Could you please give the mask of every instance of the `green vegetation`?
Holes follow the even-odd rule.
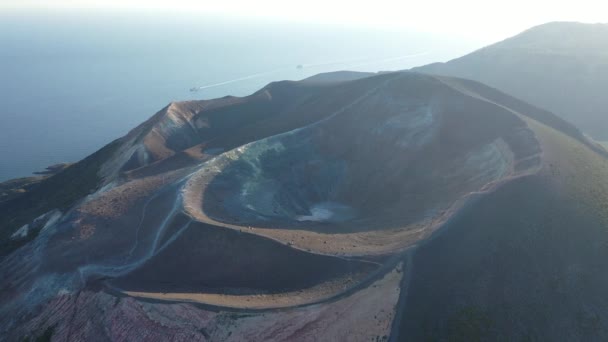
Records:
[[[36,237],[37,231],[31,232],[26,239],[16,241],[10,240],[10,235],[18,228],[25,224],[29,223],[37,217],[51,210],[56,209],[64,212],[85,196],[95,191],[100,185],[102,180],[98,174],[103,163],[112,156],[119,145],[120,140],[115,140],[93,154],[53,176],[49,177],[34,185],[27,191],[9,200],[0,203],[0,257],[5,256]]]
[[[492,322],[486,313],[477,307],[473,306],[468,306],[458,310],[448,321],[449,329],[450,341],[458,342],[459,341],[473,342],[486,340],[491,326]]]
[[[528,122],[545,146],[551,147],[551,149],[546,148],[545,157],[549,162],[551,179],[567,190],[567,195],[576,203],[578,208],[601,219],[604,225],[608,225],[608,183],[604,180],[608,179],[608,160],[605,156],[590,149],[585,145],[552,129],[533,122]]]
[[[227,313],[227,315],[230,319],[235,320],[241,319],[244,318],[256,316],[254,314],[246,313],[241,313],[233,312],[231,313]]]
[[[21,342],[50,342],[55,331],[55,326],[49,326],[43,333],[32,340],[31,338],[27,337],[23,338]]]
[[[48,177],[46,176],[33,176],[31,177],[26,177],[9,180],[2,183],[0,183],[0,203],[8,201],[18,197],[29,191],[38,184],[42,181]]]

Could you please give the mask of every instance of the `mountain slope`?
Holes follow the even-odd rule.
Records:
[[[437,63],[412,69],[419,72],[460,77],[478,81],[501,90],[530,103],[555,113],[574,124],[598,140],[608,140],[608,100],[604,94],[608,86],[608,24],[587,24],[564,22],[554,22],[532,28],[516,36],[445,63]]]
[[[607,233],[608,165],[604,150],[591,143],[573,126],[554,115],[478,83],[461,79],[400,72],[337,80],[321,76],[314,81],[273,83],[249,97],[173,103],[114,143],[111,151],[93,159],[99,184],[95,193],[81,196],[68,207],[25,222],[40,233],[0,260],[0,335],[11,341],[51,333],[57,340],[335,340],[417,340],[424,339],[453,340],[537,338],[541,339],[604,340],[608,330],[608,309],[599,298],[608,284],[604,270],[608,259]],[[52,177],[57,191],[69,183],[64,177],[75,165]],[[5,236],[13,236],[21,227],[7,225]]]

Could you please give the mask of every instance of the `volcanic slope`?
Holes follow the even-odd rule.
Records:
[[[571,22],[553,22],[534,27],[515,36],[445,63],[436,63],[413,69],[415,71],[455,77],[461,77],[478,81],[506,92],[530,103],[550,111],[573,123],[595,139],[602,141],[608,140],[608,99],[605,95],[605,91],[608,87],[608,24],[587,24]]]
[[[22,246],[0,260],[0,335],[11,341],[53,332],[58,339],[127,340],[144,333],[147,340],[253,340],[272,339],[279,340],[440,338],[555,336],[557,321],[564,330],[580,321],[583,327],[570,337],[603,338],[606,311],[600,300],[592,302],[608,284],[602,274],[606,252],[605,209],[608,197],[603,181],[608,175],[604,150],[587,141],[576,128],[552,114],[472,81],[405,72],[384,74],[341,82],[276,82],[248,97],[173,103],[99,153],[40,183],[45,193],[59,187],[70,170],[96,170],[95,191],[59,208],[50,200],[35,208],[50,208],[48,213],[18,212],[20,223],[38,227],[16,235],[18,224],[3,234]],[[548,299],[556,310],[544,311],[539,305]],[[24,199],[14,198],[1,205],[16,207]],[[532,294],[525,293],[528,284],[537,290]]]

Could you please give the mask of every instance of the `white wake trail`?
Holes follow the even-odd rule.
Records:
[[[257,78],[276,73],[282,71],[286,70],[286,68],[280,68],[282,69],[277,69],[270,71],[259,73],[254,74],[234,79],[217,83],[210,84],[202,86],[195,87],[190,90],[192,91],[197,91],[216,87],[225,85],[244,81]]]

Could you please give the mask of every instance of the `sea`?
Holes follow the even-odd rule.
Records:
[[[318,73],[341,70],[372,71],[401,70],[434,62],[446,61],[478,48],[480,43],[459,38],[404,29],[385,29],[238,17],[205,15],[200,13],[72,10],[4,10],[0,15],[0,181],[27,176],[50,165],[63,162],[76,162],[129,131],[172,101],[215,98],[227,95],[245,96],[273,81],[302,79]]]

